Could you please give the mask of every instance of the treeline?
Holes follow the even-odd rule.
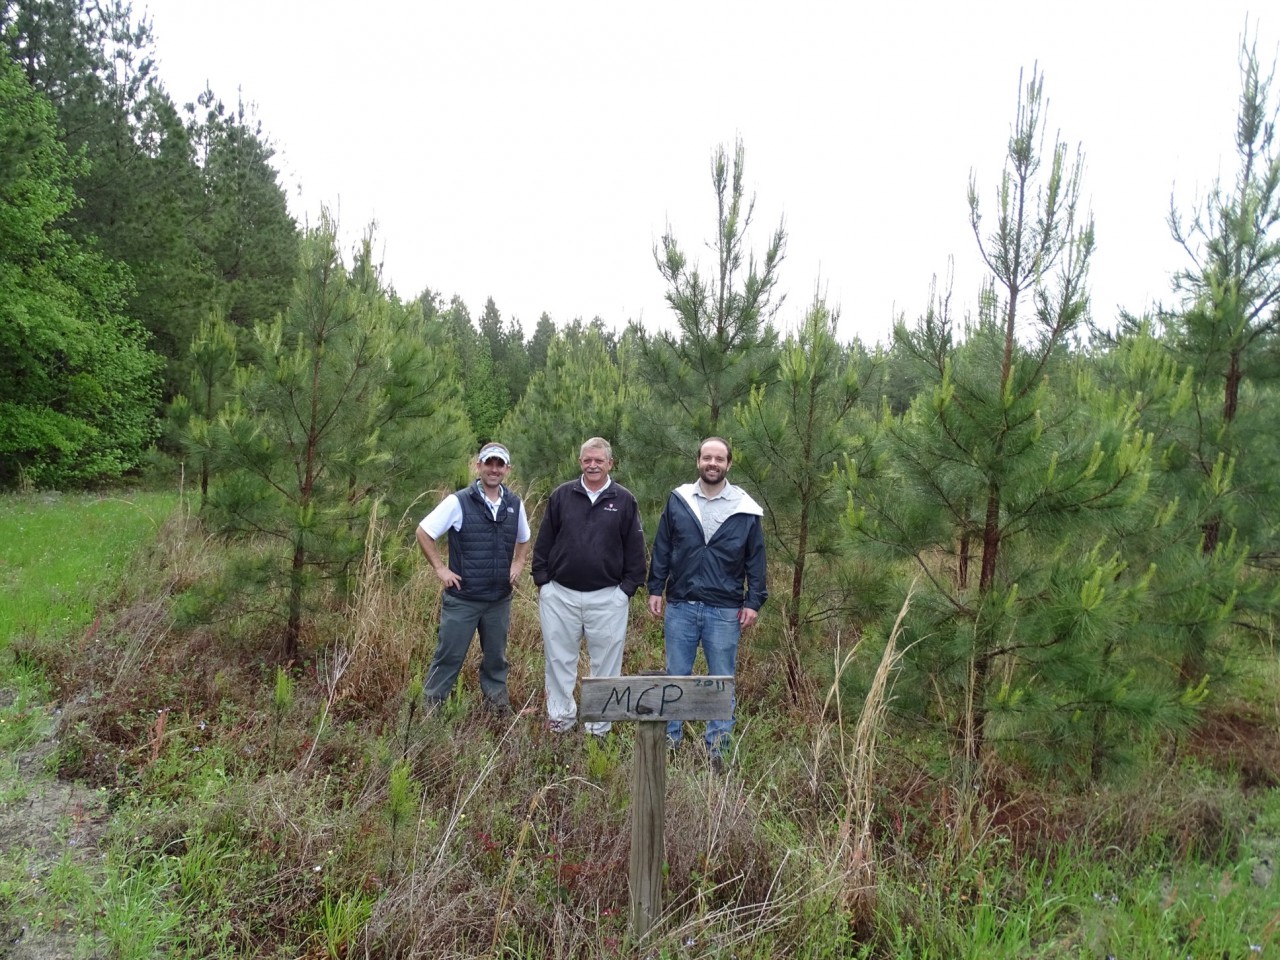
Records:
[[[223,583],[193,585],[179,605],[189,618],[270,609],[287,658],[299,655],[315,596],[343,597],[382,518],[416,517],[425,493],[464,482],[467,457],[490,437],[509,444],[530,502],[572,472],[578,443],[595,434],[615,441],[619,479],[638,493],[651,521],[669,486],[690,477],[699,439],[718,433],[734,443],[734,475],[765,505],[774,614],[758,640],[772,647],[791,698],[817,698],[837,673],[854,699],[864,672],[838,669],[845,651],[878,652],[908,598],[896,708],[906,719],[947,729],[960,758],[998,749],[1036,767],[1098,779],[1148,732],[1187,730],[1222,671],[1239,669],[1239,652],[1274,630],[1279,445],[1272,424],[1280,317],[1280,170],[1270,78],[1245,38],[1234,177],[1214,185],[1201,208],[1171,217],[1171,253],[1185,256],[1167,309],[1093,322],[1087,281],[1095,230],[1081,204],[1082,154],[1045,138],[1043,77],[1021,83],[999,191],[989,197],[970,187],[970,218],[986,277],[975,315],[955,316],[945,282],[915,322],[900,321],[887,347],[840,341],[837,310],[819,294],[779,322],[778,283],[788,236],[780,224],[752,251],[753,208],[742,143],[714,150],[710,170],[716,213],[704,266],[675,235],[663,236],[653,252],[675,323],[661,331],[541,318],[530,337],[490,299],[476,320],[462,301],[427,290],[407,302],[382,278],[371,236],[346,253],[328,216],[303,231],[289,218],[264,133],[242,105],[227,110],[212,92],[178,109],[150,70],[150,33],[121,5],[6,0],[0,7],[8,56],[0,68],[0,365],[0,482],[60,486],[116,479],[152,458],[173,458],[200,484],[202,520],[221,535],[279,546],[249,552]]]

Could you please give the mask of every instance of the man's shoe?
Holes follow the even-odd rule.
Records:
[[[514,711],[509,702],[485,701],[484,707],[486,711],[495,716],[505,718],[510,717],[514,715]]]
[[[708,756],[710,771],[717,776],[722,776],[727,772],[728,764],[724,757],[717,752],[711,752]]]
[[[546,723],[547,730],[555,734],[560,735],[568,733],[573,730],[576,725],[576,721],[572,720],[548,720]]]

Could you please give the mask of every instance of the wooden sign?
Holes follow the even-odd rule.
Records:
[[[661,893],[664,847],[666,768],[666,725],[669,721],[728,719],[733,715],[734,678],[729,676],[679,676],[643,675],[606,678],[582,678],[579,717],[585,721],[639,721],[633,761],[632,832],[630,875],[632,926],[637,939],[643,939],[661,913]]]
[[[584,678],[581,682],[581,701],[579,716],[583,721],[669,721],[730,719],[733,711],[734,678],[730,676],[625,676],[609,678]]]

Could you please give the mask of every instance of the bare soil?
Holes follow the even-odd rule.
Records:
[[[48,761],[55,748],[53,711],[51,707],[46,736],[15,756],[16,766],[6,766],[0,776],[0,852],[7,870],[20,864],[33,884],[44,885],[53,867],[66,856],[92,872],[97,869],[99,840],[109,816],[105,792],[58,779],[49,772]],[[7,897],[0,897],[0,958],[7,960],[69,960],[99,955],[85,930],[93,928],[92,920],[67,913],[51,915],[27,904],[17,904]]]

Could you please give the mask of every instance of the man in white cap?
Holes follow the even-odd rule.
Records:
[[[478,480],[447,497],[423,519],[415,532],[418,544],[444,586],[435,653],[424,684],[424,701],[429,708],[444,702],[453,688],[473,637],[478,631],[482,657],[478,678],[486,707],[503,714],[512,713],[507,685],[508,664],[506,654],[512,587],[524,569],[531,533],[523,502],[503,484],[511,469],[510,451],[501,443],[489,443],[481,448],[476,461]],[[443,562],[435,541],[448,532],[448,563]]]

